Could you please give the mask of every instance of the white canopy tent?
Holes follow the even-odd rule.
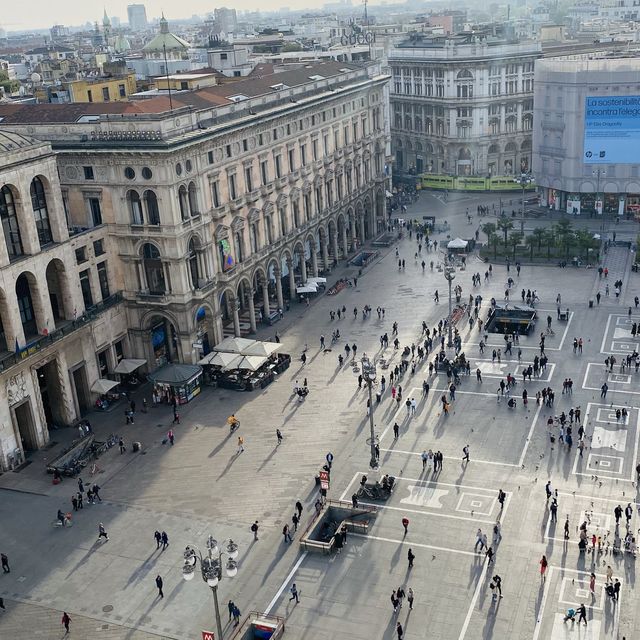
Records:
[[[468,242],[458,237],[448,243],[447,248],[455,250],[464,250],[468,247]]]
[[[300,294],[305,293],[317,293],[317,286],[316,286],[312,283],[308,283],[303,286],[300,286],[296,288],[296,292]]]
[[[238,337],[228,337],[213,348],[214,351],[232,353],[242,353],[247,348],[256,343],[256,340]]]
[[[223,367],[228,367],[235,363],[239,363],[242,359],[242,355],[237,353],[221,352],[211,352],[197,363],[204,366],[204,364],[211,365],[215,365]]]
[[[224,370],[240,369],[244,370],[257,371],[268,359],[267,357],[259,356],[241,356],[239,362],[235,363],[235,362],[229,365],[224,367]]]
[[[242,355],[251,356],[260,356],[267,357],[280,350],[283,346],[279,343],[273,342],[266,342],[256,341],[256,343],[243,350]]]
[[[140,367],[146,363],[146,359],[122,359],[115,368],[113,372],[120,374],[130,374]]]
[[[115,381],[107,379],[99,379],[94,382],[91,388],[91,392],[98,394],[106,394],[112,389],[120,384]]]

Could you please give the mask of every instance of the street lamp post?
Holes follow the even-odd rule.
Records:
[[[378,462],[376,454],[376,439],[373,414],[374,412],[373,393],[372,389],[376,379],[376,365],[370,361],[366,355],[363,355],[361,361],[362,375],[368,387],[369,402],[370,442],[371,455],[370,462],[370,468],[378,468]]]
[[[522,191],[521,204],[521,233],[524,233],[525,207],[525,188],[529,185],[534,181],[531,175],[523,171],[520,176],[513,181],[520,185]]]
[[[223,636],[217,593],[218,585],[222,577],[222,558],[224,554],[228,558],[225,569],[227,577],[234,577],[238,571],[235,559],[238,555],[238,545],[230,539],[226,542],[223,552],[219,547],[218,543],[210,534],[206,542],[207,552],[204,556],[195,545],[188,545],[183,553],[184,562],[182,571],[183,577],[186,581],[192,580],[195,574],[198,563],[203,581],[211,588],[214,604],[218,638],[222,640]]]
[[[597,216],[599,213],[602,215],[602,219],[601,230],[604,232],[606,228],[605,220],[604,199],[603,197],[602,201],[599,200],[600,182],[600,178],[606,176],[606,171],[599,167],[592,170],[592,174],[596,179],[597,183],[594,206]],[[598,202],[602,202],[601,203],[601,210],[602,211],[598,212]]]
[[[446,265],[444,268],[444,275],[448,283],[448,300],[449,304],[448,323],[448,338],[447,347],[451,348],[455,345],[453,343],[452,324],[452,282],[455,278],[455,271],[454,267],[450,265]]]

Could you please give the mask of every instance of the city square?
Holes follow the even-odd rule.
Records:
[[[56,449],[40,452],[23,471],[1,475],[4,553],[10,558],[11,572],[1,576],[0,595],[5,601],[2,624],[9,637],[57,637],[60,611],[67,611],[81,637],[188,639],[215,628],[210,588],[182,581],[183,549],[188,545],[203,546],[208,534],[239,545],[238,576],[221,579],[218,591],[225,637],[234,637],[226,604],[232,599],[243,615],[258,611],[285,619],[286,638],[394,638],[399,621],[408,639],[428,634],[440,638],[634,638],[640,631],[635,594],[635,557],[624,549],[614,554],[615,506],[632,504],[631,533],[639,530],[637,484],[640,379],[632,366],[621,373],[619,360],[638,347],[629,327],[636,319],[633,301],[639,290],[628,246],[610,246],[602,264],[615,257],[607,279],[623,279],[622,295],[587,304],[604,285],[597,270],[523,265],[513,287],[538,290],[536,329],[494,363],[491,350],[505,346],[501,335],[489,333],[483,354],[478,347],[485,334],[461,319],[457,326],[471,374],[462,376],[446,416],[440,398],[450,390],[445,372],[429,375],[428,365],[440,346],[400,377],[404,401],[393,401],[389,377],[405,345],[422,344],[422,321],[431,329],[448,315],[445,277],[436,269],[423,269],[413,257],[418,243],[405,231],[403,236],[358,276],[357,286],[291,309],[284,322],[258,332],[261,339],[273,338],[275,328],[293,363],[268,389],[247,393],[205,388],[198,398],[182,409],[180,424],[172,426],[171,408],[151,408],[126,427],[118,411],[91,420],[96,433],[114,433],[144,442],[143,455],[112,449],[100,459],[97,477],[103,501],[73,514],[74,526],[66,530],[49,527],[57,508],[67,508],[76,483],[70,478],[53,487],[41,466]],[[300,550],[299,539],[315,511],[318,489],[314,480],[330,451],[333,455],[328,499],[350,502],[363,474],[374,480],[388,473],[397,479],[388,501],[359,500],[378,509],[366,533],[349,533],[342,552],[326,555]],[[375,393],[384,374],[388,385],[372,412],[380,455],[378,470],[371,470],[366,383],[360,388],[350,355],[341,367],[337,359],[347,342],[375,362],[383,359],[388,368],[378,368]],[[491,298],[503,299],[507,266],[493,264],[490,280],[472,288],[470,275],[489,267],[471,254],[453,282],[462,286],[462,299],[482,295],[481,318],[486,316]],[[560,431],[547,420],[581,406],[585,450],[549,438]],[[545,337],[548,365],[531,382],[520,373],[537,355],[548,314],[555,334]],[[448,204],[452,233],[465,233],[467,200]],[[405,602],[395,614],[389,596],[400,587],[414,590],[413,609]],[[290,543],[283,540],[282,526],[290,524],[297,500],[303,503],[303,515]],[[442,471],[423,468],[421,453],[430,449],[443,452]],[[238,417],[245,450],[239,454],[226,420],[231,413]],[[396,322],[401,349],[381,348],[379,338]],[[513,409],[501,395],[499,383],[510,372],[515,378]],[[424,193],[405,217],[444,205]],[[608,565],[622,586],[615,602],[605,592]],[[546,386],[556,391],[553,407],[536,403],[536,392]],[[494,552],[492,561],[474,548],[480,528]],[[588,625],[562,619],[583,602]],[[553,522],[544,487],[549,480],[557,502],[557,522]],[[163,551],[154,547],[153,531],[167,531],[170,545]],[[586,521],[590,547],[582,553],[578,547],[579,526]],[[291,390],[306,377],[310,393],[301,403]],[[571,312],[565,323],[556,321],[556,295]],[[323,350],[319,343],[338,327],[341,339]],[[104,524],[110,540],[96,542],[98,521]],[[494,575],[500,575],[503,598],[493,597]],[[165,598],[159,599],[153,579],[162,574]],[[421,249],[429,261],[442,262],[442,253]],[[169,428],[175,431],[175,446],[161,444]],[[343,319],[330,320],[329,310],[348,309]],[[618,363],[608,372],[603,360],[615,353]],[[582,354],[572,350],[574,337],[585,340]],[[367,305],[374,311],[366,318],[351,312]],[[571,393],[562,393],[563,379],[575,381]],[[542,580],[539,561],[544,554],[549,564]],[[405,407],[404,398],[416,399],[415,414]],[[397,269],[396,246],[407,267]],[[31,618],[38,621],[39,631],[27,629]],[[603,540],[591,551],[592,534]],[[409,548],[416,557],[411,568],[407,562]],[[257,541],[249,527],[258,520]],[[526,387],[529,399],[526,407],[520,398]],[[595,592],[588,589],[592,572],[595,576]],[[464,447],[469,446],[469,461],[462,461]],[[300,599],[290,599],[294,582]],[[562,532],[568,518],[569,540]]]

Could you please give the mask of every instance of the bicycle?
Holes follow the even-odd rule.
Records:
[[[101,472],[102,470],[102,468],[100,467],[95,463],[91,465],[90,471],[90,475],[96,475],[96,474]]]
[[[547,336],[555,336],[555,333],[551,327],[547,327],[545,334]]]

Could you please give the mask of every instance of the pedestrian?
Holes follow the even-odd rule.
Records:
[[[77,495],[73,495],[71,500],[74,512],[78,510],[78,500],[76,496]]]
[[[585,626],[587,626],[586,612],[586,608],[584,604],[582,602],[578,608],[577,612],[579,616],[578,619],[578,623],[579,625],[581,621],[584,621]]]
[[[66,611],[64,611],[62,617],[61,622],[64,627],[65,627],[65,634],[68,634],[70,631],[69,627],[71,622],[71,618],[70,617]]]
[[[546,571],[548,566],[548,562],[546,556],[544,554],[539,562],[540,566],[540,573],[542,581],[546,580]]]
[[[235,605],[233,601],[229,599],[228,603],[229,621],[230,621],[233,615],[234,609],[235,609]]]
[[[126,450],[125,443],[124,445],[124,440],[121,436],[119,439],[119,446],[120,454],[122,455]]]
[[[78,507],[79,511],[81,509],[83,509],[83,493],[79,492],[78,492],[77,497]]]
[[[3,553],[0,553],[0,557],[2,568],[4,573],[10,573],[10,569],[7,555]]]
[[[288,600],[290,601],[295,599],[296,603],[299,603],[299,593],[297,589],[297,587],[295,583],[294,582],[290,590],[291,595],[292,594],[290,599]]]
[[[396,631],[398,640],[402,640],[404,635],[403,627],[402,626],[400,622],[398,620],[396,627]]]
[[[172,424],[180,424],[180,417],[179,413],[176,408],[174,408],[173,415],[173,420]]]
[[[109,538],[107,534],[104,526],[103,523],[99,523],[98,528],[99,533],[98,538],[98,542],[101,538],[105,538],[106,541],[109,541]]]
[[[613,572],[612,567],[608,564],[606,571],[606,579],[605,584],[613,583]]]
[[[399,426],[397,422],[395,422],[393,426],[394,439],[397,439],[399,436]]]
[[[413,553],[411,548],[409,548],[408,553],[408,568],[413,568],[413,563],[415,558],[415,554]]]
[[[97,498],[99,502],[102,502],[99,492],[101,488],[96,484],[94,483],[92,487],[92,491],[94,496],[94,501],[95,503],[95,498]]]
[[[241,613],[238,607],[234,604],[233,614],[234,622],[234,627],[235,627],[239,626]]]
[[[402,525],[404,529],[404,535],[406,536],[408,532],[409,520],[406,516],[402,518]]]
[[[620,582],[616,577],[614,585],[614,594],[613,598],[616,602],[619,598],[619,594],[621,586]]]
[[[241,454],[244,450],[244,440],[243,436],[238,436],[237,447],[237,455]]]
[[[464,457],[463,455],[462,461],[465,461],[469,462],[470,461],[469,454],[469,446],[468,444],[463,447],[463,451]]]
[[[174,444],[174,433],[171,428],[167,433],[167,437],[169,441],[171,446],[175,445]]]
[[[503,598],[502,592],[501,589],[501,584],[502,580],[500,576],[497,574],[493,576],[492,580],[499,594],[499,598]]]
[[[154,533],[154,538],[156,542],[157,546],[156,548],[159,549],[162,541],[161,533],[157,530]]]
[[[300,518],[302,514],[303,510],[303,506],[300,500],[296,501],[295,507],[298,513],[298,517]]]
[[[484,545],[482,529],[478,528],[476,535],[476,541],[474,547],[474,552],[478,552],[478,546],[480,546],[480,550],[481,552]]]
[[[276,429],[277,443],[278,446],[282,443],[283,437],[281,432],[280,429]]]
[[[254,536],[254,541],[258,541],[258,532],[259,526],[258,521],[256,521],[251,525],[250,530],[253,532]]]
[[[285,543],[288,542],[292,542],[292,539],[290,534],[290,530],[288,524],[285,524],[282,531]]]
[[[164,598],[163,591],[163,580],[161,576],[159,575],[158,574],[155,580],[156,586],[158,589],[158,594],[160,598]]]
[[[168,536],[166,532],[166,531],[163,530],[161,534],[162,548],[163,552],[169,544]]]
[[[595,587],[596,577],[595,573],[591,572],[590,578],[589,589],[592,595],[596,594],[595,593]]]
[[[411,587],[408,589],[407,598],[409,603],[409,607],[411,611],[413,609],[414,593]]]
[[[494,552],[492,547],[490,546],[489,545],[485,554],[488,560],[487,564],[491,564],[493,562],[493,558]]]

